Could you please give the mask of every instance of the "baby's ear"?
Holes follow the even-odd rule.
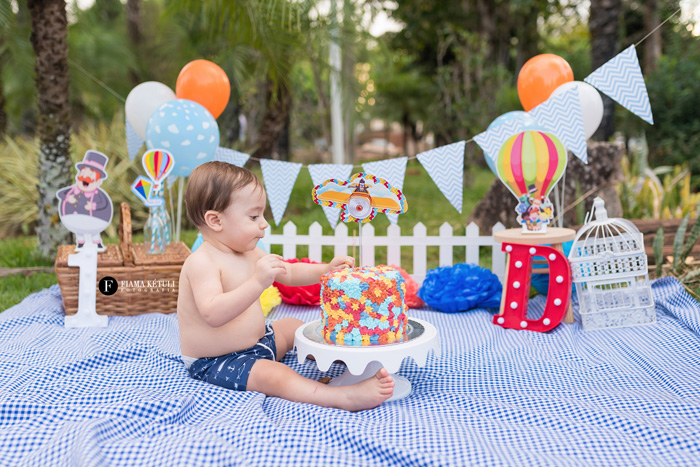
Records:
[[[207,227],[214,231],[218,232],[222,230],[221,217],[219,211],[210,210],[205,212],[204,216],[204,220]]]

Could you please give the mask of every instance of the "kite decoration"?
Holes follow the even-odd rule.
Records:
[[[136,180],[132,185],[132,191],[145,205],[149,204],[151,199],[151,195],[153,191],[154,184],[148,177],[138,176]]]
[[[553,134],[539,131],[525,131],[510,137],[501,147],[496,164],[498,176],[518,200],[518,204],[516,208],[518,222],[522,224],[524,233],[546,232],[546,226],[553,217],[553,206],[548,197],[553,188],[565,172],[567,161],[567,153],[563,144]]]
[[[348,181],[341,181],[334,179],[330,179],[314,187],[312,194],[314,202],[322,206],[342,208],[341,218],[342,222],[352,222],[365,223],[371,221],[378,212],[400,214],[407,211],[407,202],[401,191],[390,184],[385,180],[369,174],[356,173]]]

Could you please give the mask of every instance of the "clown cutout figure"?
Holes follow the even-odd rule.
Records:
[[[106,168],[108,157],[98,151],[88,150],[82,162],[75,164],[78,171],[76,178],[77,183],[71,186],[60,189],[56,194],[59,201],[59,214],[61,221],[68,230],[76,234],[76,251],[82,250],[86,242],[93,242],[97,247],[98,252],[106,250],[101,240],[100,233],[105,230],[110,223],[113,215],[113,208],[111,198],[99,187],[107,177]]]

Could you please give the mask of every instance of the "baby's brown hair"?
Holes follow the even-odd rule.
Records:
[[[225,162],[213,161],[199,165],[190,174],[185,195],[185,200],[188,218],[198,227],[205,225],[204,214],[210,210],[222,212],[230,205],[233,199],[233,194],[250,184],[254,184],[258,188],[263,188],[262,184],[255,174],[249,170]]]

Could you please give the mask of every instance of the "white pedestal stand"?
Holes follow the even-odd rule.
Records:
[[[432,350],[439,351],[439,338],[436,328],[431,324],[421,320],[410,318],[408,322],[407,338],[404,342],[384,345],[356,346],[340,346],[325,343],[322,334],[322,321],[318,320],[301,326],[296,330],[294,346],[296,346],[298,362],[302,364],[309,354],[314,357],[319,370],[326,372],[334,361],[343,361],[348,367],[343,374],[333,379],[329,384],[335,386],[353,384],[374,376],[379,369],[383,367],[391,374],[395,383],[394,394],[388,401],[403,399],[411,393],[411,383],[405,378],[395,374],[406,357],[412,357],[418,366],[425,366],[428,352]]]
[[[108,324],[108,316],[96,314],[96,298],[97,254],[98,256],[97,246],[93,241],[91,235],[85,234],[85,244],[77,254],[72,254],[68,256],[68,266],[79,266],[79,287],[78,310],[75,315],[65,315],[64,324],[65,328],[90,327],[106,327]]]

